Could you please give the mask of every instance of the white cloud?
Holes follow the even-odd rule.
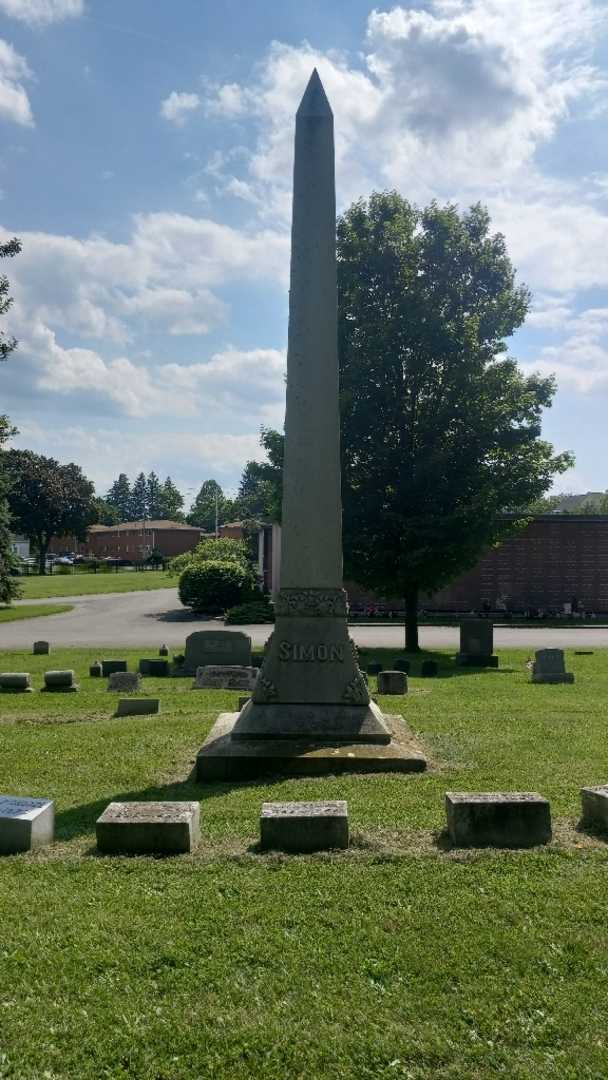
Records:
[[[199,95],[195,93],[180,92],[172,91],[167,98],[161,102],[160,113],[164,118],[178,126],[182,126],[185,124],[188,114],[200,107],[201,103]]]
[[[0,117],[24,126],[32,127],[34,123],[30,102],[23,83],[33,76],[24,57],[17,53],[11,44],[0,38]]]
[[[81,16],[84,12],[84,5],[83,0],[0,0],[0,12],[18,20],[33,26],[42,26],[68,18]]]
[[[543,375],[556,374],[559,387],[573,389],[583,394],[608,391],[608,307],[587,309],[569,319],[566,325],[567,332],[561,344],[542,347],[537,359],[522,365],[529,371],[540,371]]]

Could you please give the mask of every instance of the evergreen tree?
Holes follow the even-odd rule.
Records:
[[[148,509],[148,487],[146,477],[144,473],[140,472],[136,478],[131,491],[130,509],[129,518],[133,521],[140,521],[149,516]]]
[[[130,520],[132,509],[132,494],[129,479],[125,473],[121,472],[110,488],[106,496],[105,502],[114,507],[118,515],[118,522],[124,522]]]
[[[216,504],[218,524],[226,520],[223,515],[225,500],[221,486],[213,478],[203,482],[187,516],[188,523],[199,527],[207,532],[214,532],[216,522]]]
[[[159,516],[164,519],[178,521],[184,521],[184,516],[182,511],[184,503],[184,498],[172,480],[168,475],[165,481],[161,488],[160,501],[161,511]]]
[[[118,509],[113,504],[99,497],[95,497],[94,502],[95,511],[97,516],[97,523],[110,526],[118,524],[122,521]]]
[[[162,487],[158,475],[152,470],[147,477],[146,485],[147,515],[150,519],[157,520],[163,517],[162,508]]]

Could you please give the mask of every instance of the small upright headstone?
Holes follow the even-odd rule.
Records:
[[[197,669],[195,682],[192,689],[207,689],[254,690],[259,670],[252,666],[220,665],[207,665]]]
[[[411,665],[410,661],[404,657],[397,657],[393,662],[392,668],[395,670],[404,672],[405,674],[409,674]]]
[[[90,665],[89,670],[89,675],[92,677],[102,677],[102,665],[101,661],[97,660]]]
[[[433,677],[437,676],[438,672],[438,665],[436,661],[432,660],[424,660],[421,665],[421,677]]]
[[[507,792],[479,793],[445,792],[448,831],[451,842],[458,846],[529,847],[549,842],[552,834],[549,802],[537,793]]]
[[[153,677],[166,677],[169,672],[169,660],[162,658],[144,658],[139,660],[138,669],[140,674]]]
[[[545,683],[550,684],[566,683],[570,684],[574,683],[574,674],[565,671],[564,651],[560,649],[544,649],[535,651],[535,660],[532,666],[532,683],[541,684]]]
[[[44,641],[40,640],[33,643],[33,655],[48,655],[50,652],[50,645],[48,641]]]
[[[117,672],[127,671],[127,661],[123,659],[105,659],[101,661],[102,667],[102,673],[103,677],[109,677],[110,674]]]
[[[97,848],[104,853],[157,854],[176,854],[191,852],[200,838],[200,807],[198,802],[180,802],[160,801],[156,802],[111,802],[96,823]]]
[[[46,799],[17,797],[8,795],[0,795],[0,854],[12,854],[37,848],[52,842],[54,834],[54,802]]]
[[[47,691],[58,692],[74,692],[79,690],[79,686],[75,680],[75,674],[74,670],[69,669],[67,670],[54,670],[45,672],[44,677],[45,685],[43,689]]]
[[[303,853],[334,848],[347,848],[349,840],[347,801],[333,801],[291,802],[263,802],[260,821],[261,845],[262,850],[280,850],[297,853]]]
[[[460,650],[456,658],[456,663],[462,666],[485,667],[498,667],[498,657],[493,655],[493,623],[488,619],[466,619],[460,623]]]
[[[599,786],[583,788],[581,791],[582,809],[582,815],[583,823],[594,825],[604,830],[608,830],[608,784]]]
[[[197,668],[209,665],[228,665],[251,666],[251,638],[242,632],[236,631],[197,631],[187,636],[184,664],[182,669],[184,674],[195,675]]]
[[[401,695],[407,693],[408,687],[408,679],[405,673],[398,670],[385,670],[377,674],[378,694],[395,695]]]
[[[141,676],[135,672],[113,672],[108,679],[107,690],[116,692],[131,693],[139,691],[141,687]]]
[[[5,672],[0,674],[0,690],[12,692],[33,692],[33,688],[31,682],[31,674],[23,672]]]
[[[162,644],[159,649],[159,656],[162,657],[168,657],[169,655],[169,650],[167,645],[166,644]]]
[[[127,716],[159,714],[160,710],[160,700],[157,698],[127,698],[118,700],[115,717]]]

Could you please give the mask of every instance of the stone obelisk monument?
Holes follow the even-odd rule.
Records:
[[[347,758],[373,758],[378,754],[399,758],[383,715],[370,698],[347,627],[346,596],[342,586],[340,439],[337,335],[336,225],[333,115],[316,69],[297,110],[295,144],[282,525],[281,586],[276,605],[276,623],[253,694],[239,714],[223,714],[198,756],[198,776],[245,775],[256,770],[235,768],[236,761],[290,761],[317,754],[315,771],[322,771],[323,747],[339,747],[326,755],[328,768],[336,768],[340,747],[357,747]],[[409,753],[409,768],[425,768],[421,754]],[[227,765],[223,773],[219,758]]]

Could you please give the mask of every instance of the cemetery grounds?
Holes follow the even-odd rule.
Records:
[[[38,690],[48,668],[74,668],[82,690],[76,694],[4,694],[0,701],[0,792],[54,798],[56,805],[56,841],[45,850],[0,860],[0,1079],[5,1080],[185,1080],[427,1078],[604,1078],[608,1073],[608,842],[579,828],[580,787],[608,782],[608,650],[585,656],[566,651],[566,669],[575,673],[576,685],[531,686],[526,652],[499,650],[500,670],[457,669],[450,655],[433,654],[441,663],[438,679],[417,677],[423,655],[415,659],[407,697],[378,698],[383,711],[403,714],[424,745],[432,765],[427,774],[350,776],[199,785],[190,778],[196,754],[219,711],[237,709],[239,691],[191,690],[192,679],[143,679],[142,695],[161,697],[161,715],[113,719],[115,696],[87,672],[99,651],[56,649],[48,657],[14,652],[0,656],[1,670],[30,670]],[[444,837],[444,791],[536,790],[550,799],[555,837],[549,846],[525,851],[451,850]],[[202,842],[194,855],[166,858],[97,856],[94,821],[113,799],[200,799]],[[257,852],[260,803],[266,800],[347,799],[352,833],[350,850],[304,857]],[[135,671],[138,658],[155,653],[142,650],[116,650]],[[362,661],[391,660],[393,653],[362,649]]]

